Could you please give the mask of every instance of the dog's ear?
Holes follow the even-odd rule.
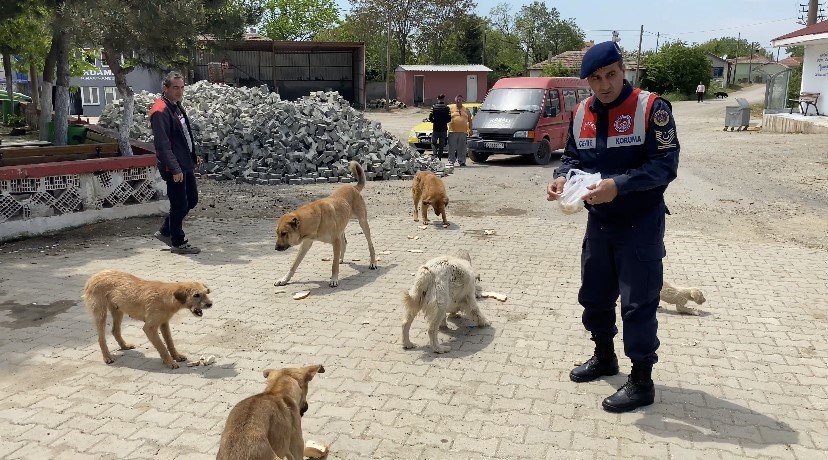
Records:
[[[298,217],[293,217],[293,219],[288,223],[293,227],[298,229],[299,221]]]
[[[313,366],[305,367],[305,374],[304,378],[305,382],[308,382],[314,378],[317,373],[324,373],[325,371],[323,365],[317,365]]]
[[[266,378],[268,378],[271,373],[274,372],[274,369],[265,369],[263,372],[263,376]]]
[[[183,288],[178,288],[174,293],[174,298],[178,301],[183,304],[187,302],[186,301],[189,295],[189,291]]]

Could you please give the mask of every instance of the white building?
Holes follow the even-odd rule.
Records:
[[[800,92],[812,92],[821,93],[817,103],[818,110],[822,114],[828,113],[828,21],[823,21],[779,37],[771,41],[773,47],[805,46],[802,71],[802,80]],[[809,114],[814,112],[812,106],[809,110]]]

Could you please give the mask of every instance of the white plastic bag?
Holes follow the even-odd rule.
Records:
[[[600,173],[591,174],[577,169],[572,169],[566,174],[567,181],[564,186],[563,192],[558,201],[561,211],[565,214],[573,214],[579,212],[583,207],[583,197],[590,191],[587,187],[598,184],[602,179]]]

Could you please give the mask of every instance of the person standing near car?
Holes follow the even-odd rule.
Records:
[[[428,118],[429,121],[432,122],[432,144],[433,156],[436,156],[440,161],[447,142],[448,123],[451,121],[451,114],[448,106],[444,103],[445,94],[440,94],[437,98],[437,102],[432,106],[432,110]]]
[[[154,236],[169,246],[172,253],[181,254],[196,254],[200,252],[199,248],[190,244],[186,238],[183,229],[183,221],[189,211],[195,207],[198,201],[198,193],[194,169],[202,164],[202,160],[195,152],[195,144],[189,119],[181,104],[185,85],[183,75],[177,72],[171,72],[163,79],[163,95],[154,102],[149,114],[157,157],[157,167],[167,186],[167,195],[170,202],[170,211],[159,231],[155,232]]]
[[[467,139],[470,133],[472,116],[470,112],[467,108],[463,106],[463,98],[460,94],[455,97],[455,104],[450,107],[451,119],[448,125],[448,156],[447,165],[453,165],[456,161],[461,167],[466,166]]]
[[[625,79],[621,52],[616,42],[604,42],[591,47],[584,56],[579,77],[587,79],[594,94],[576,106],[570,124],[569,139],[562,161],[547,189],[547,200],[552,201],[561,198],[568,171],[578,169],[588,173],[601,173],[602,180],[583,197],[588,213],[588,217],[581,257],[581,285],[577,300],[583,307],[582,321],[595,343],[595,352],[589,360],[571,370],[570,379],[575,382],[585,382],[616,374],[620,371],[612,340],[616,334],[616,302],[620,294],[624,352],[632,360],[632,369],[626,384],[602,403],[604,410],[623,413],[654,402],[653,366],[658,360],[656,352],[659,346],[656,312],[663,280],[662,258],[666,255],[664,241],[666,207],[663,196],[669,183],[677,177],[680,149],[670,103],[654,94],[633,87]]]

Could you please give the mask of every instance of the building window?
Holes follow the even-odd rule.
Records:
[[[723,77],[724,72],[724,68],[722,67],[713,67],[712,72],[712,77],[716,78],[720,78]]]
[[[100,105],[99,94],[99,87],[81,87],[82,105]]]
[[[119,99],[119,95],[116,87],[105,87],[104,89],[105,99],[104,103],[107,105],[111,104],[115,100]]]
[[[100,54],[100,59],[101,67],[109,67],[108,63],[106,60],[106,55],[103,49],[101,49],[99,50]]]

